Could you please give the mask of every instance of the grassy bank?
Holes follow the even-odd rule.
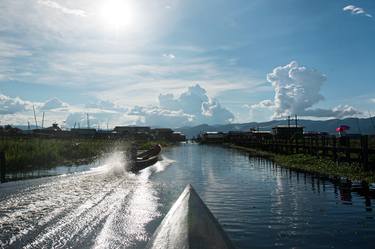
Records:
[[[286,155],[282,155],[263,151],[259,151],[254,149],[238,146],[230,145],[230,147],[247,151],[251,155],[255,157],[261,157],[269,159],[273,161],[281,166],[295,170],[307,172],[320,174],[325,176],[334,177],[345,177],[351,180],[358,180],[365,181],[371,183],[375,182],[375,171],[366,171],[361,167],[357,165],[353,164],[343,163],[338,164],[330,160],[318,158],[314,156],[301,154]]]
[[[117,147],[127,146],[129,144],[125,142],[119,142],[103,139],[63,139],[31,138],[6,138],[0,140],[0,150],[5,152],[7,167],[7,172],[20,171],[32,169],[50,168],[58,165],[67,164],[75,164],[86,163],[90,161],[104,153],[109,152]]]

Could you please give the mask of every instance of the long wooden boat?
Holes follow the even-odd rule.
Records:
[[[161,145],[157,144],[159,145],[156,145],[152,148],[151,149],[136,155],[135,158],[130,160],[130,168],[129,170],[134,173],[135,173],[146,168],[155,164],[159,159],[159,155],[161,151]]]
[[[161,145],[159,144],[156,145],[149,150],[146,151],[139,154],[137,154],[137,158],[146,159],[150,158],[151,157],[155,157],[153,156],[159,155],[162,149]]]
[[[138,172],[139,171],[144,169],[153,165],[159,160],[159,156],[158,155],[156,156],[145,159],[138,159],[134,162],[132,163],[130,171],[134,173]]]
[[[185,189],[169,211],[159,226],[146,246],[147,249],[229,249],[234,249],[234,246],[216,219],[204,203],[190,184]]]

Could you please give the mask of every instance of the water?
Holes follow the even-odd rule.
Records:
[[[187,184],[192,184],[225,229],[237,248],[372,248],[375,241],[375,220],[372,206],[374,192],[371,188],[363,190],[357,183],[336,185],[326,179],[282,169],[269,161],[250,158],[246,153],[226,148],[188,144],[184,144],[180,146],[166,149],[163,154],[164,160],[138,174],[124,173],[123,166],[124,162],[121,154],[116,153],[103,160],[94,167],[89,167],[85,170],[51,177],[13,182],[0,185],[0,233],[1,247],[20,248],[143,248],[158,224]]]

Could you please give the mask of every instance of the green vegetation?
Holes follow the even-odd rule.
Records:
[[[96,157],[104,153],[109,152],[116,148],[120,148],[129,144],[126,142],[122,142],[105,139],[72,139],[50,138],[3,138],[0,142],[0,150],[5,152],[7,167],[7,171],[21,171],[31,169],[50,168],[58,165],[67,164],[79,164],[86,163],[92,160]]]
[[[273,161],[281,166],[295,170],[307,172],[312,173],[316,173],[327,176],[334,177],[345,177],[351,180],[360,180],[365,181],[370,183],[375,182],[375,172],[366,170],[358,165],[354,164],[342,163],[338,164],[330,160],[326,159],[318,158],[314,156],[301,154],[286,155],[282,155],[253,149],[239,146],[232,145],[229,147],[240,149],[249,152],[251,156],[257,157],[261,157],[269,159]]]
[[[61,165],[74,165],[88,163],[103,154],[117,150],[125,151],[130,145],[132,143],[138,144],[138,149],[142,150],[146,150],[157,144],[160,144],[165,147],[171,144],[165,141],[143,141],[139,140],[135,141],[123,140],[97,139],[87,138],[76,139],[58,138],[48,138],[6,137],[1,139],[0,140],[0,151],[5,151],[6,161],[6,167],[8,172],[14,172],[30,170],[52,168]]]

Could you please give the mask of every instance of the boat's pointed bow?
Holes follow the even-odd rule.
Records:
[[[191,184],[188,184],[180,196],[167,214],[147,245],[146,248],[174,248],[178,249],[187,248],[185,249],[192,248],[202,249],[217,248],[219,249],[234,248],[231,242],[218,222],[194,189]]]

